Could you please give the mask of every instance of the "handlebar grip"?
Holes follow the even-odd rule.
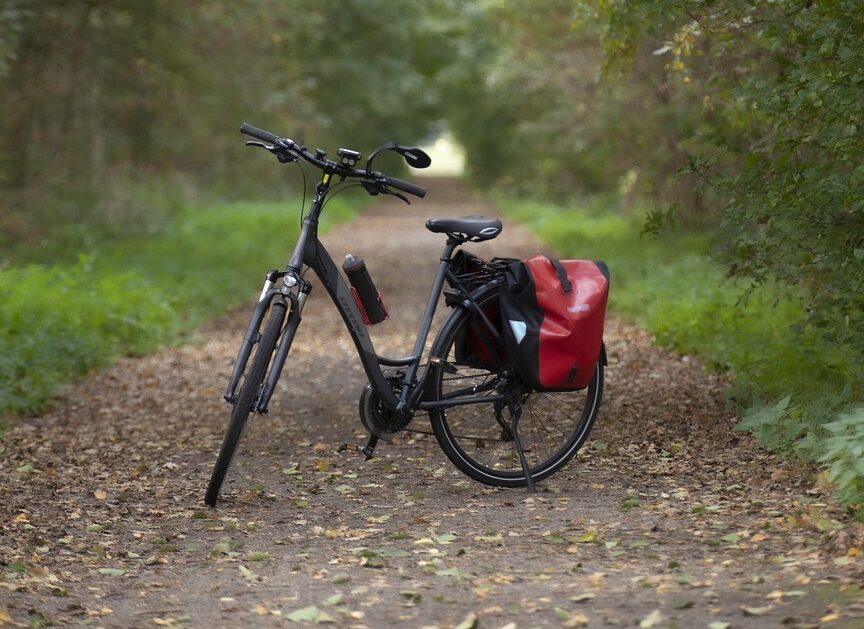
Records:
[[[425,197],[426,193],[426,189],[413,183],[388,176],[387,179],[387,184],[392,187],[411,194],[421,198]]]
[[[251,136],[268,143],[273,144],[277,144],[281,138],[277,135],[244,122],[241,124],[240,131],[243,134]]]

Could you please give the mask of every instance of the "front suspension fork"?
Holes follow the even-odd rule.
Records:
[[[281,334],[276,353],[267,375],[265,382],[256,402],[253,411],[260,413],[267,413],[269,402],[275,390],[276,385],[286,361],[288,353],[302,318],[301,315],[311,290],[311,284],[304,281],[301,284],[298,296],[293,302],[285,325]]]
[[[237,390],[254,346],[260,339],[260,327],[273,299],[283,295],[283,290],[273,288],[275,282],[286,275],[286,271],[271,270],[267,273],[261,293],[253,308],[243,339],[232,369],[224,399],[231,404],[235,403],[238,394]],[[311,290],[311,285],[301,279],[300,298],[288,294],[290,312],[288,316],[288,323],[281,335],[282,339],[288,338],[288,343],[282,342],[279,347],[286,346],[285,350],[278,353],[277,357],[281,355],[281,362],[279,362],[279,372],[284,364],[288,349],[299,324],[300,313]],[[274,386],[278,375],[278,371],[273,381]],[[271,393],[265,398],[269,401]],[[268,390],[272,393],[273,385]]]

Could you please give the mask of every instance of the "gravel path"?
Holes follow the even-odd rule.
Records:
[[[266,627],[312,622],[361,627],[599,627],[609,625],[652,627],[864,627],[864,604],[859,587],[864,579],[860,525],[846,523],[811,470],[780,462],[731,429],[737,419],[724,402],[724,382],[693,361],[652,346],[648,334],[612,316],[606,333],[610,362],[603,410],[591,439],[578,457],[534,494],[483,487],[457,472],[428,435],[406,434],[380,446],[369,463],[342,445],[363,442],[356,404],[365,380],[350,339],[320,285],[313,292],[286,371],[267,416],[253,419],[217,510],[203,507],[203,493],[228,415],[221,396],[247,315],[246,307],[203,328],[199,342],[144,358],[126,359],[69,389],[58,410],[39,418],[18,420],[0,445],[0,626],[88,625],[110,627]],[[349,252],[364,256],[393,316],[371,331],[379,352],[402,355],[410,349],[443,239],[422,228],[427,216],[495,213],[456,182],[437,181],[426,199],[409,207],[388,199],[323,237],[334,257]],[[477,254],[524,256],[541,248],[526,230],[507,223],[500,239],[471,247]],[[264,260],[262,270],[281,262]]]

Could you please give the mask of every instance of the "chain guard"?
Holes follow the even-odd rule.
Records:
[[[361,394],[359,404],[359,413],[361,422],[368,432],[385,441],[390,441],[399,432],[405,429],[412,419],[411,414],[403,416],[388,408],[381,397],[370,384],[366,384]],[[404,373],[398,370],[386,376],[393,392],[397,397],[400,395]]]

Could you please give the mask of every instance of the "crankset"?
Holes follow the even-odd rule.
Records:
[[[361,394],[359,404],[359,412],[361,422],[368,432],[381,440],[390,441],[399,432],[405,429],[412,419],[410,414],[401,414],[389,408],[381,397],[370,384],[366,384]],[[400,396],[404,375],[404,371],[399,370],[387,373],[386,378],[395,396]]]

